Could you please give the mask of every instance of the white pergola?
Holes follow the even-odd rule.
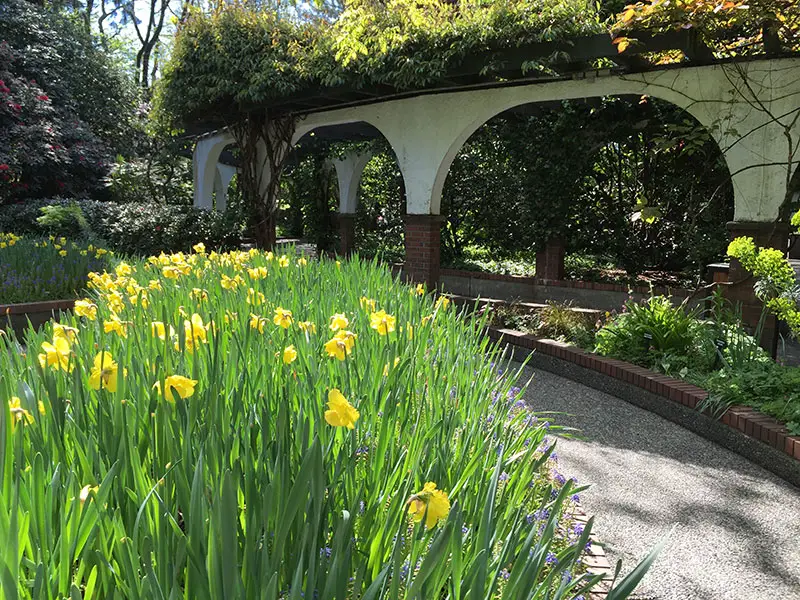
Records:
[[[795,118],[800,108],[800,58],[775,58],[698,66],[681,66],[633,74],[614,74],[609,71],[583,73],[553,81],[519,80],[489,87],[422,92],[412,96],[385,99],[359,105],[296,113],[297,122],[293,143],[316,129],[352,123],[367,123],[379,131],[393,148],[405,183],[407,215],[411,216],[439,216],[442,191],[451,163],[467,139],[485,122],[504,111],[526,104],[616,95],[639,95],[660,98],[686,110],[709,131],[720,148],[729,169],[734,190],[735,220],[738,224],[774,222],[787,192],[790,144],[800,142],[800,118]],[[195,205],[210,209],[216,182],[218,210],[220,206],[220,188],[228,179],[217,163],[224,148],[235,141],[228,131],[222,130],[198,139],[194,152]],[[369,155],[349,155],[335,162],[339,185],[341,215],[353,214],[356,210],[358,184]],[[438,271],[438,242],[435,262]]]

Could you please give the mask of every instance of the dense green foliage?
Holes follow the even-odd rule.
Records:
[[[497,257],[536,252],[550,238],[562,238],[569,251],[605,256],[634,276],[646,269],[701,271],[705,265],[722,257],[728,237],[723,224],[732,217],[732,196],[723,157],[710,136],[683,112],[665,102],[620,98],[589,104],[569,101],[554,109],[532,107],[534,115],[509,113],[490,121],[468,140],[452,165],[443,194],[444,213],[448,215],[448,228],[443,240],[450,260],[461,260],[466,245],[477,244],[491,249]]]
[[[166,66],[157,94],[161,118],[176,125],[200,119],[235,119],[237,114],[290,95],[326,87],[345,86],[355,88],[387,84],[403,90],[425,87],[461,63],[468,55],[517,46],[533,41],[556,40],[602,30],[593,4],[582,0],[465,0],[456,4],[434,0],[393,0],[386,3],[369,0],[353,0],[332,26],[326,22],[295,22],[270,11],[253,11],[245,5],[226,5],[209,15],[195,10],[179,28],[170,62]],[[491,69],[491,55],[478,67]],[[529,67],[543,66],[532,61]]]
[[[168,255],[126,264],[93,279],[95,292],[57,325],[26,333],[27,352],[20,352],[14,335],[0,336],[0,528],[5,544],[0,550],[0,588],[5,598],[63,597],[143,599],[158,598],[372,599],[485,598],[575,600],[588,597],[604,575],[588,575],[584,557],[592,525],[576,521],[575,504],[582,489],[559,471],[549,434],[559,429],[537,418],[521,399],[507,357],[482,334],[483,322],[459,317],[450,305],[401,284],[374,263],[315,261],[256,252],[205,255]],[[646,570],[650,557],[607,595],[609,600],[625,600]]]
[[[710,408],[719,415],[730,405],[739,404],[751,406],[786,423],[792,432],[800,435],[800,368],[784,366],[775,362],[742,327],[740,315],[730,309],[720,297],[714,296],[711,311],[689,310],[683,305],[673,306],[669,298],[655,296],[641,303],[627,302],[623,312],[614,316],[596,333],[594,350],[601,354],[624,360],[671,375],[684,378],[709,391],[709,398],[698,409]]]
[[[593,324],[587,315],[576,312],[569,305],[550,303],[546,309],[533,311],[520,304],[501,305],[488,311],[493,325],[511,328],[542,337],[565,341],[602,355],[622,360],[686,380],[708,391],[709,397],[697,408],[720,416],[730,405],[747,405],[784,422],[792,433],[800,435],[800,367],[789,367],[773,360],[741,326],[741,315],[718,294],[708,300],[709,309],[689,308],[684,304],[674,305],[668,297],[654,296],[640,302],[628,301],[620,313],[607,313]]]
[[[136,93],[123,69],[93,44],[93,40],[78,23],[64,15],[22,0],[9,0],[0,4],[0,204],[13,200],[59,194],[77,194],[96,193],[102,189],[102,179],[115,153],[131,151],[136,114]]]
[[[223,213],[198,209],[194,207],[153,203],[120,203],[85,200],[71,201],[59,200],[42,200],[4,207],[0,214],[0,231],[36,235],[49,234],[64,235],[73,239],[81,237],[96,240],[118,253],[139,256],[166,252],[189,251],[194,244],[202,241],[210,248],[230,248],[239,246],[243,232],[243,221],[240,213],[234,210]],[[52,206],[59,208],[46,223],[42,221],[42,209]]]
[[[794,0],[687,0],[676,2],[665,0],[653,0],[649,2],[638,2],[625,7],[619,14],[612,28],[613,32],[620,36],[618,42],[622,51],[635,41],[636,31],[669,31],[681,29],[692,29],[697,32],[700,39],[719,57],[732,57],[765,52],[779,53],[800,51],[800,5]],[[623,37],[630,34],[632,39]]]
[[[800,289],[798,285],[796,272],[783,251],[773,248],[756,247],[752,237],[738,237],[731,242],[728,249],[728,255],[741,263],[742,267],[751,273],[757,279],[753,287],[756,295],[764,304],[764,312],[769,311],[787,324],[795,338],[800,337]],[[800,211],[792,217],[792,225],[800,231]]]

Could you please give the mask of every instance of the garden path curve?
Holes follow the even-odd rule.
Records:
[[[592,487],[581,494],[585,512],[596,516],[595,529],[613,564],[622,557],[624,574],[676,523],[677,527],[664,551],[643,582],[635,598],[661,600],[800,600],[800,490],[743,458],[675,424],[617,398],[544,371],[525,368],[525,378],[534,377],[525,397],[535,411],[562,411],[569,414],[553,416],[553,422],[582,430],[583,439],[557,439],[557,449],[561,471]]]

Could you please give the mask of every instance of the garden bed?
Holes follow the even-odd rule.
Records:
[[[559,471],[550,436],[560,428],[538,420],[522,400],[505,356],[481,334],[481,321],[459,317],[447,301],[398,283],[385,269],[356,260],[341,262],[250,251],[207,255],[200,247],[196,253],[116,264],[114,272],[91,276],[90,295],[54,322],[26,335],[27,352],[20,352],[13,333],[0,337],[0,470],[1,497],[16,499],[0,507],[0,528],[11,533],[15,551],[2,561],[9,576],[0,583],[7,596],[35,579],[55,597],[92,586],[94,595],[223,597],[271,590],[341,590],[323,597],[371,594],[376,598],[439,597],[455,580],[466,594],[498,595],[516,588],[579,598],[607,588],[608,570],[593,574],[601,561],[578,507],[580,487]],[[644,573],[639,569],[619,585],[630,585]]]
[[[653,294],[670,294],[679,301],[692,295],[691,291],[679,288],[651,287],[644,285],[630,286],[616,283],[564,280],[548,280],[530,276],[505,275],[485,272],[448,269],[440,270],[440,281],[445,289],[456,294],[471,297],[488,297],[506,300],[521,300],[526,302],[541,303],[551,300],[562,302],[573,302],[579,305],[590,305],[594,308],[602,310],[613,310],[630,298],[641,299]]]
[[[488,326],[487,331],[489,338],[511,344],[519,360],[530,355],[532,365],[578,381],[584,384],[609,393],[654,412],[734,451],[796,485],[800,486],[800,436],[793,435],[783,423],[748,406],[738,405],[729,406],[721,415],[715,415],[702,405],[708,397],[708,391],[683,380],[665,375],[633,364],[585,351],[568,343],[539,337],[512,329]],[[475,304],[475,298],[451,296],[456,303]],[[497,304],[498,301],[479,300],[485,304]]]
[[[59,312],[73,309],[76,300],[59,300],[0,305],[0,330],[13,330],[17,337],[21,337],[30,324],[34,329],[38,329],[48,321],[57,317]]]

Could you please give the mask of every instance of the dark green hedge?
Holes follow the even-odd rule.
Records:
[[[100,240],[108,247],[120,253],[132,255],[151,255],[163,252],[189,251],[194,243],[203,242],[209,249],[235,247],[240,245],[243,227],[236,212],[221,213],[214,211],[207,211],[188,206],[141,203],[120,204],[87,200],[52,199],[31,201],[0,207],[0,231],[32,235],[56,234],[76,238],[81,237]],[[74,217],[74,211],[64,211],[64,215],[56,225],[44,226],[36,220],[42,215],[41,208],[45,206],[58,206],[69,207],[75,205],[79,207],[85,223]]]

